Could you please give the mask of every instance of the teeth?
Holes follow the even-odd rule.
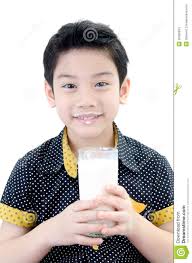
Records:
[[[86,120],[90,120],[98,117],[98,115],[94,116],[81,116],[77,118],[79,119]]]
[[[87,114],[75,114],[74,117],[81,119],[93,119],[101,115],[102,114],[96,114],[91,113]]]

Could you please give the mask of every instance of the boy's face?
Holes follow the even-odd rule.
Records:
[[[74,49],[60,54],[54,73],[53,80],[54,95],[51,88],[45,80],[45,89],[48,100],[51,107],[56,107],[59,116],[62,121],[67,127],[69,132],[78,138],[90,139],[98,136],[108,129],[112,127],[112,123],[116,116],[119,108],[119,103],[123,103],[125,101],[128,94],[130,84],[128,79],[125,79],[120,90],[118,73],[114,63],[106,51],[83,49],[76,50]]]

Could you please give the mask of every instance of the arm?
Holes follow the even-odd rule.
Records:
[[[42,231],[40,225],[24,235],[10,239],[5,241],[1,240],[0,243],[0,258],[2,262],[11,263],[37,263],[48,253],[51,248],[46,244],[46,240]]]
[[[135,229],[128,237],[128,238],[137,249],[152,263],[172,263],[173,261],[173,233],[167,231],[169,230],[168,226],[166,231],[155,226],[139,214],[136,214],[135,219],[134,229]],[[169,225],[171,226],[171,222]]]
[[[17,227],[10,224],[6,227],[2,228],[0,234],[0,259],[7,263],[37,263],[49,252],[52,247],[57,246],[68,246],[76,244],[89,246],[100,245],[104,241],[100,238],[95,238],[87,237],[87,234],[93,232],[100,232],[104,225],[102,224],[90,224],[89,221],[95,221],[97,217],[94,209],[98,207],[98,203],[93,200],[77,200],[55,216],[43,222],[27,233],[25,228]]]

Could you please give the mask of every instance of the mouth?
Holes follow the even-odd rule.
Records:
[[[94,123],[100,119],[103,115],[103,114],[98,113],[100,114],[90,113],[88,114],[77,114],[72,117],[77,120],[79,122],[85,124],[90,124]]]

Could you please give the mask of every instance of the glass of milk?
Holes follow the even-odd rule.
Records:
[[[116,148],[108,147],[86,147],[78,150],[78,172],[79,188],[80,200],[89,200],[93,199],[98,195],[102,194],[107,195],[107,193],[104,189],[107,184],[111,184],[118,185],[118,151]],[[100,220],[96,221],[90,221],[90,223],[94,224],[102,223],[107,224],[108,227],[112,227],[115,223],[113,221]],[[106,211],[109,210],[113,210],[113,208],[106,205],[102,205],[94,210]],[[91,233],[87,236],[94,237],[105,237],[105,235],[98,233]]]

